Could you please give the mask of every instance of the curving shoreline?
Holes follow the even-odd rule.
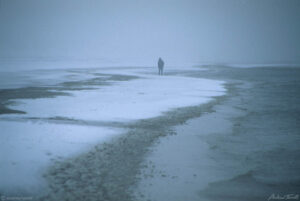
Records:
[[[139,201],[152,200],[150,201],[172,200],[176,201],[187,200],[230,201],[240,201],[269,200],[290,197],[297,200],[300,190],[299,186],[300,182],[299,172],[300,164],[298,159],[300,155],[299,145],[300,141],[299,134],[299,122],[300,118],[299,107],[300,69],[294,68],[279,68],[275,69],[269,68],[245,69],[216,68],[214,73],[208,71],[200,76],[219,78],[226,78],[230,82],[237,83],[229,93],[226,99],[213,107],[211,112],[190,120],[186,124],[174,127],[177,135],[161,138],[152,149],[145,162],[148,166],[143,168],[144,178],[140,181],[135,193]]]
[[[149,199],[153,201],[168,200],[181,200],[180,196],[190,196],[190,200],[196,200],[203,199],[211,201],[226,200],[264,200],[274,193],[280,195],[299,192],[299,170],[300,164],[297,159],[300,155],[299,146],[299,104],[300,70],[292,68],[284,69],[280,68],[272,69],[267,68],[245,69],[239,69],[227,67],[210,67],[210,70],[187,72],[183,72],[184,76],[226,81],[226,95],[212,97],[210,102],[195,106],[182,107],[168,111],[157,117],[121,123],[96,121],[78,120],[61,116],[41,119],[29,118],[30,121],[47,121],[64,125],[86,124],[95,127],[118,128],[123,130],[121,135],[113,136],[108,140],[99,143],[79,154],[55,160],[52,166],[48,168],[44,176],[49,186],[41,193],[36,195],[35,200],[74,200],[141,201]],[[166,188],[162,191],[161,185]],[[183,188],[176,188],[183,185]]]
[[[152,145],[161,137],[175,134],[171,127],[186,122],[188,119],[197,117],[204,113],[210,112],[213,106],[221,101],[226,97],[224,96],[216,98],[212,101],[204,105],[176,109],[176,110],[164,113],[162,116],[136,122],[128,125],[129,130],[127,133],[116,138],[111,141],[95,147],[89,152],[78,157],[72,158],[67,161],[59,162],[51,168],[45,176],[50,185],[49,193],[41,198],[41,200],[108,200],[133,200],[134,196],[132,190],[134,185],[136,185],[140,177],[144,159]]]
[[[152,74],[152,68],[131,69],[124,69],[124,76],[119,74],[121,69],[105,69],[109,72],[99,74],[97,70],[74,70],[66,72],[60,72],[62,77],[73,80],[50,86],[38,86],[39,90],[34,90],[33,94],[21,89],[18,91],[26,94],[14,93],[14,89],[2,90],[4,95],[2,104],[9,104],[8,99],[16,100],[16,104],[8,105],[12,108],[27,114],[4,114],[1,118],[0,125],[5,131],[4,143],[1,149],[3,153],[11,153],[1,158],[1,174],[3,179],[0,183],[0,193],[5,196],[24,195],[34,195],[38,199],[55,199],[56,195],[64,199],[75,194],[83,196],[83,190],[87,192],[98,190],[93,199],[114,199],[114,196],[121,195],[128,198],[132,196],[128,191],[130,184],[135,183],[135,177],[139,171],[139,166],[151,144],[159,137],[172,133],[170,127],[200,114],[203,107],[210,105],[211,95],[219,96],[225,93],[220,81],[183,77],[182,72],[177,70],[162,78]],[[46,180],[49,184],[49,196],[39,196],[47,187],[40,174],[51,164],[53,164],[45,174]],[[104,83],[105,80],[117,81],[116,86],[115,83]],[[118,170],[125,165],[126,172]],[[205,105],[199,106],[190,106],[201,103]],[[18,150],[13,149],[17,144]],[[119,183],[111,182],[116,179]],[[146,79],[136,79],[137,77]],[[42,80],[47,84],[47,80]]]

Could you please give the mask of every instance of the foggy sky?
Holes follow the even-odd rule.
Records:
[[[0,58],[14,57],[29,58],[37,57],[44,58],[65,58],[102,59],[111,61],[150,62],[156,59],[160,56],[173,63],[188,62],[200,63],[207,62],[242,63],[300,63],[300,0],[241,0],[237,1],[229,0],[103,0],[0,0]]]

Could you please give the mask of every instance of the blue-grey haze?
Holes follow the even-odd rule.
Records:
[[[203,63],[207,62],[222,63],[300,63],[300,1],[295,0],[160,0],[25,0],[0,0],[0,58],[51,58],[70,59],[97,59],[105,61],[112,61],[150,64],[160,56],[170,63]]]

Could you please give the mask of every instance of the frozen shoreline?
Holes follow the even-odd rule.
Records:
[[[207,103],[212,100],[211,96],[219,96],[224,94],[223,82],[211,80],[185,77],[175,75],[160,77],[154,75],[153,69],[130,69],[125,70],[115,69],[106,69],[106,71],[87,70],[55,71],[53,75],[35,71],[31,76],[43,75],[36,81],[27,78],[23,82],[19,80],[19,86],[27,87],[38,83],[41,87],[41,91],[50,89],[49,92],[56,92],[59,88],[59,83],[72,83],[58,92],[70,93],[71,95],[63,96],[55,94],[50,98],[39,96],[35,99],[25,99],[17,99],[17,104],[8,107],[16,111],[23,111],[27,114],[7,114],[1,115],[1,128],[4,128],[5,133],[2,137],[1,154],[1,179],[0,187],[1,191],[8,195],[20,195],[36,193],[45,187],[41,178],[44,169],[55,161],[60,163],[71,156],[75,156],[89,149],[99,143],[109,141],[119,134],[126,132],[128,126],[114,128],[113,124],[120,123],[130,125],[140,119],[154,118],[178,107],[185,107]],[[132,80],[124,79],[121,75],[137,78]],[[90,89],[77,90],[81,87],[93,87]],[[54,76],[58,73],[60,79],[55,81]],[[7,83],[7,89],[11,85],[15,87],[14,83]],[[116,81],[109,79],[112,75]],[[176,70],[176,74],[181,71]],[[77,121],[81,125],[76,125]],[[75,85],[75,89],[71,88]]]
[[[217,104],[223,98],[216,98],[215,100],[208,103],[196,106],[180,108],[165,113],[161,116],[138,121],[128,125],[129,130],[125,134],[111,140],[106,143],[98,145],[88,152],[77,157],[73,157],[67,160],[61,161],[52,166],[49,171],[45,176],[50,185],[48,192],[40,199],[45,200],[84,200],[88,194],[89,199],[94,200],[121,200],[128,201],[135,200],[134,191],[137,183],[142,175],[140,170],[144,167],[143,162],[153,144],[160,138],[175,133],[170,127],[183,123],[189,119],[197,117],[204,112],[209,112],[213,105]]]
[[[294,68],[284,69],[278,68],[270,69],[266,68],[244,69],[211,67],[211,70],[187,72],[182,73],[186,76],[216,80],[225,80],[227,92],[224,96],[212,97],[211,101],[199,105],[175,108],[162,113],[158,116],[140,120],[125,119],[111,122],[96,121],[91,118],[84,120],[61,117],[37,118],[28,117],[16,119],[16,122],[31,122],[36,124],[71,125],[80,125],[86,128],[115,128],[123,134],[116,137],[109,138],[103,143],[93,141],[94,145],[89,144],[90,149],[86,149],[62,160],[55,160],[44,175],[49,187],[42,193],[33,197],[38,200],[83,200],[87,199],[108,201],[120,200],[124,201],[143,200],[149,198],[153,200],[165,200],[165,197],[176,200],[180,197],[187,197],[191,200],[196,200],[200,197],[204,199],[213,201],[226,200],[230,201],[237,200],[266,200],[273,192],[282,195],[292,193],[297,195],[299,191],[299,171],[300,164],[298,159],[300,155],[299,144],[299,92],[299,69]],[[163,185],[166,192],[156,188]],[[7,123],[15,120],[6,117]],[[147,76],[148,72],[141,73]],[[12,118],[16,115],[7,115]],[[186,125],[179,125],[186,122]]]
[[[137,200],[141,201],[145,201],[149,200],[153,201],[170,200],[176,201],[187,200],[191,201],[198,200],[203,200],[208,199],[200,195],[201,190],[205,190],[208,184],[216,181],[229,179],[233,177],[237,174],[242,174],[248,170],[247,168],[233,169],[234,165],[231,160],[227,162],[221,158],[215,159],[211,152],[218,148],[214,141],[208,140],[220,133],[225,136],[231,133],[235,123],[233,119],[245,115],[245,111],[237,108],[241,104],[236,96],[234,99],[231,92],[220,103],[215,105],[205,113],[198,117],[188,120],[185,124],[172,127],[174,131],[175,135],[171,135],[163,138],[159,138],[158,142],[152,147],[150,152],[143,163],[141,179],[138,183],[137,187],[133,190]]]
[[[270,69],[265,68],[249,69],[216,68],[212,71],[208,71],[194,76],[217,78],[224,78],[235,87],[229,88],[227,95],[220,103],[214,106],[210,112],[194,119],[189,120],[186,124],[173,127],[177,134],[162,138],[152,148],[143,165],[141,179],[134,191],[138,201],[149,200],[153,201],[168,200],[175,200],[238,201],[242,200],[249,201],[274,199],[274,195],[283,197],[289,195],[297,199],[300,191],[299,186],[300,182],[299,171],[300,164],[298,159],[300,155],[299,144],[299,94],[300,82],[299,78],[300,70],[296,68],[282,69],[278,68]]]

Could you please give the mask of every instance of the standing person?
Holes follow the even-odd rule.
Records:
[[[158,71],[159,75],[163,75],[164,61],[159,57],[158,64],[159,73]]]

